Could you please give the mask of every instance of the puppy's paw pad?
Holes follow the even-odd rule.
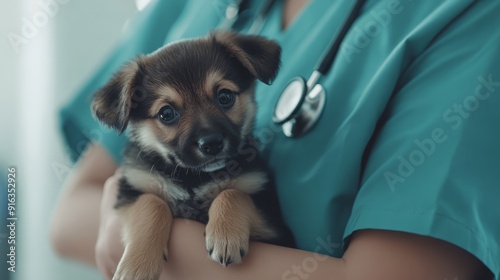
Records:
[[[205,236],[207,252],[210,258],[215,261],[226,267],[231,264],[236,264],[241,263],[243,257],[248,250],[249,242],[249,234],[245,232],[239,232],[235,230],[215,230],[215,228],[207,225],[206,236]]]

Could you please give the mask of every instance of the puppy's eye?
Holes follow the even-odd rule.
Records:
[[[228,89],[222,89],[218,91],[217,96],[217,102],[220,107],[225,108],[230,108],[235,102],[236,96],[235,98],[235,93]]]
[[[178,120],[179,115],[177,111],[176,111],[170,106],[168,105],[163,107],[159,110],[158,117],[162,123],[167,124],[171,124]]]

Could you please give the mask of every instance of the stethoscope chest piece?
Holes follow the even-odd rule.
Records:
[[[312,89],[308,91],[308,84],[303,77],[297,77],[290,81],[280,96],[275,106],[273,121],[277,124],[282,125],[283,132],[288,137],[296,138],[304,134],[310,129],[312,128],[319,118],[324,108],[326,95],[324,88],[319,84],[313,84]]]
[[[296,138],[304,134],[314,126],[318,120],[324,108],[326,95],[325,90],[322,85],[318,82],[322,76],[327,74],[329,70],[332,66],[344,38],[355,20],[360,13],[363,6],[366,0],[357,0],[349,15],[340,29],[336,38],[332,42],[327,52],[324,53],[307,82],[303,77],[296,77],[287,85],[276,103],[273,120],[277,124],[282,125],[283,132],[288,137]]]

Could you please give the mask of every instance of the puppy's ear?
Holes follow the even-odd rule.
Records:
[[[92,103],[92,110],[96,118],[110,127],[115,129],[121,134],[126,128],[129,120],[132,100],[133,91],[139,81],[141,74],[140,65],[142,57],[135,60],[124,65],[118,72],[114,74],[110,81],[95,93]]]
[[[277,75],[280,65],[281,48],[276,42],[260,36],[245,35],[241,35],[231,32],[223,32],[219,31],[211,33],[211,37],[217,42],[225,47],[230,54],[236,57],[239,61],[254,77],[267,84],[271,84]]]

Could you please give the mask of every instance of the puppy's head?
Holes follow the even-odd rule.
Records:
[[[143,150],[156,152],[163,156],[167,162],[185,167],[208,172],[223,168],[232,156],[236,155],[239,146],[251,133],[256,109],[253,94],[256,79],[268,84],[272,82],[279,70],[281,49],[277,43],[258,36],[246,36],[228,32],[216,32],[205,38],[182,41],[168,45],[149,55],[139,57],[125,66],[102,88],[95,94],[92,106],[94,114],[100,121],[122,133],[129,125],[130,138],[138,144]]]

